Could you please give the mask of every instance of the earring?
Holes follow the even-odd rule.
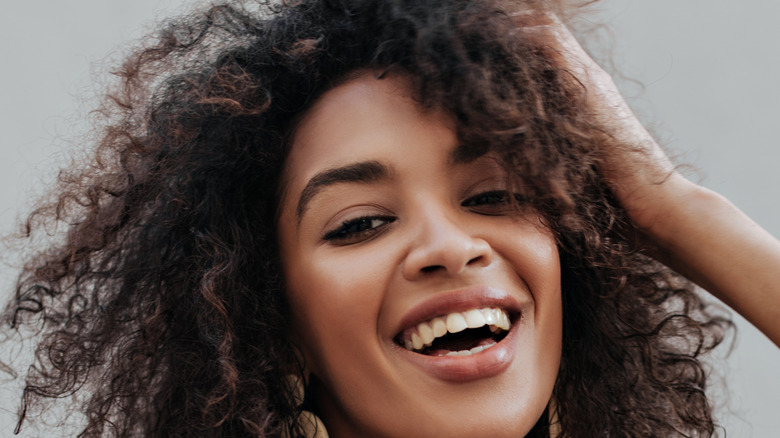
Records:
[[[304,433],[303,438],[329,438],[327,431],[321,419],[312,412],[301,409],[297,420],[297,424]],[[304,377],[292,374],[286,376],[286,382],[294,404],[297,408],[301,408],[303,404],[305,396],[305,392]],[[284,438],[290,438],[286,429],[281,436]]]

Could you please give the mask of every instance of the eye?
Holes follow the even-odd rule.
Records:
[[[345,221],[338,227],[328,232],[323,236],[323,240],[332,242],[338,244],[347,244],[356,243],[367,239],[380,232],[382,228],[395,221],[395,217],[385,216],[370,216],[368,217],[361,217]]]
[[[515,202],[521,204],[523,203],[523,198],[518,194],[513,194],[504,190],[496,190],[480,193],[468,198],[461,203],[461,206],[466,207],[480,214],[489,215],[499,215],[506,214],[514,210],[514,206]]]

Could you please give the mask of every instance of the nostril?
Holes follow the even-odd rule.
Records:
[[[403,272],[407,278],[412,279],[419,275],[427,277],[440,274],[445,275],[458,275],[466,268],[478,268],[489,265],[491,261],[491,249],[485,240],[474,238],[456,229],[459,233],[447,232],[439,232],[427,237],[423,243],[413,245],[406,257],[403,264]]]
[[[467,264],[472,264],[478,262],[480,262],[483,258],[483,256],[478,256],[469,260]]]

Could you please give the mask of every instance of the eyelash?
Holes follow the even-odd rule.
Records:
[[[344,222],[337,228],[327,233],[323,236],[323,240],[328,241],[333,241],[342,244],[346,244],[364,240],[372,236],[382,228],[396,220],[396,218],[389,216],[367,216],[348,220]],[[381,221],[381,224],[375,225],[373,221]],[[361,228],[366,226],[369,228]]]
[[[397,219],[391,216],[366,216],[347,220],[334,230],[328,232],[323,236],[323,240],[343,245],[360,242],[373,236],[383,228]],[[479,214],[490,215],[500,215],[508,212],[510,203],[510,193],[502,190],[495,190],[477,194],[462,201],[461,206],[469,208]],[[514,193],[514,197],[517,202],[522,203],[522,199],[520,195]]]
[[[525,200],[521,195],[503,190],[494,190],[480,193],[465,200],[461,203],[461,206],[470,208],[477,213],[485,215],[503,215],[512,211],[512,197],[517,204],[523,204]]]

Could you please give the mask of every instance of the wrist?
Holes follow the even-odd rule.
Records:
[[[661,248],[665,248],[678,237],[685,227],[701,219],[701,214],[696,212],[715,193],[691,182],[675,171],[662,176],[657,174],[651,180],[649,176],[644,176],[645,181],[637,185],[641,187],[628,194],[624,187],[623,192],[618,194],[621,201],[635,227],[653,243]],[[630,204],[624,200],[631,200]]]

